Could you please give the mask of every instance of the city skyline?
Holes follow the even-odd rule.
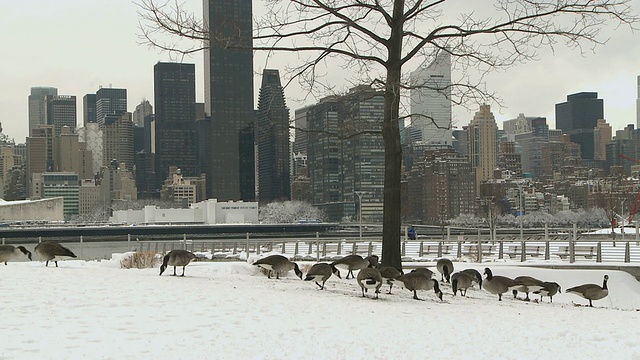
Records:
[[[74,95],[80,100],[85,94],[94,92],[101,86],[128,89],[128,111],[133,112],[135,106],[144,98],[153,103],[153,65],[159,61],[170,61],[169,54],[159,54],[157,50],[137,44],[137,7],[130,1],[116,0],[112,6],[101,9],[100,17],[86,17],[96,5],[77,0],[66,0],[53,3],[28,1],[5,4],[0,19],[0,31],[9,35],[7,48],[14,49],[3,61],[6,69],[13,69],[0,75],[4,86],[0,90],[0,119],[5,134],[22,144],[28,134],[28,97],[31,87],[48,86],[57,88],[60,94]],[[514,67],[502,74],[494,74],[489,77],[489,87],[503,99],[506,109],[490,103],[500,129],[504,120],[516,118],[520,112],[528,116],[546,116],[550,127],[555,128],[554,105],[565,101],[567,95],[580,92],[597,92],[604,101],[605,118],[615,131],[629,124],[636,124],[637,80],[640,70],[636,60],[640,55],[640,35],[631,33],[628,29],[619,29],[606,45],[597,48],[595,55],[586,47],[584,57],[579,52],[558,47],[554,55],[544,50],[540,55],[542,60]],[[196,101],[204,103],[204,84],[203,55],[198,53],[191,57],[176,60],[196,63]],[[257,55],[254,60],[254,104],[257,99],[261,72],[265,68],[280,68]],[[317,99],[311,98],[301,101],[292,96],[297,93],[294,86],[285,89],[286,100],[292,112],[306,105],[315,103]],[[469,123],[477,109],[454,108],[453,124],[458,128]],[[82,126],[82,101],[77,101],[78,126]],[[201,5],[192,5],[194,14],[202,14]],[[46,29],[46,32],[31,30],[16,32],[18,27],[29,29]],[[345,91],[350,85],[337,83],[341,91]],[[43,41],[43,34],[59,41]],[[633,3],[639,10],[640,0]],[[37,4],[39,12],[31,11]],[[53,54],[44,57],[40,54]]]

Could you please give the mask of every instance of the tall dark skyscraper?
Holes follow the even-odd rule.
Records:
[[[207,197],[216,198],[221,201],[236,200],[253,201],[255,197],[255,156],[253,133],[254,122],[253,91],[252,24],[252,0],[204,0],[204,20],[210,31],[213,40],[205,48],[205,111],[209,118],[209,124],[201,126],[207,129],[209,136],[203,137],[204,152],[202,168],[207,173]]]
[[[87,123],[94,123],[97,121],[96,116],[96,94],[86,94],[83,98],[83,126],[86,127]]]
[[[119,114],[127,111],[127,89],[107,88],[100,88],[96,93],[96,120],[102,129],[104,122],[104,117],[107,115]]]
[[[60,134],[63,126],[69,126],[74,132],[76,128],[77,123],[76,96],[62,95],[45,95],[46,109],[45,108],[46,125],[54,125],[54,136],[57,138]]]
[[[289,161],[290,157],[289,142],[289,110],[286,106],[283,89],[281,84],[278,70],[264,69],[258,103],[257,125],[255,133],[258,156],[258,183],[259,203],[264,204],[274,201],[290,200],[290,172]]]
[[[581,155],[582,159],[594,159],[594,129],[597,125],[598,119],[604,119],[604,103],[602,99],[598,99],[598,92],[582,92],[567,96],[567,102],[555,104],[556,128],[569,135],[571,142],[581,145]]]
[[[160,187],[169,174],[169,166],[175,166],[179,168],[184,176],[200,176],[197,172],[197,154],[198,148],[197,140],[195,105],[195,65],[191,64],[158,62],[154,67],[155,131],[156,151],[155,155],[156,187]]]
[[[31,136],[32,130],[39,125],[46,125],[46,120],[45,116],[46,106],[45,97],[58,95],[58,91],[57,88],[51,87],[32,87],[28,99],[29,132],[29,136]]]

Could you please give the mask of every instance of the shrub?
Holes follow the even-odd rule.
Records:
[[[143,252],[133,252],[126,255],[120,260],[121,268],[130,269],[135,268],[139,269],[152,268],[156,267],[160,262],[160,258],[158,253],[154,251],[147,251]]]

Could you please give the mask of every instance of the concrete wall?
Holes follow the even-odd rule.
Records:
[[[5,202],[0,202],[0,221],[64,221],[64,206],[62,197],[55,197],[57,198],[52,198],[30,201],[26,200]]]

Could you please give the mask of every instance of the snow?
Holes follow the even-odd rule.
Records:
[[[418,292],[421,301],[412,300],[412,292],[394,286],[392,295],[385,294],[389,286],[383,285],[379,300],[363,298],[356,281],[331,277],[326,284],[326,290],[321,290],[312,282],[301,281],[291,272],[279,280],[269,279],[256,267],[245,261],[194,262],[186,267],[186,277],[158,276],[159,269],[120,269],[120,255],[110,260],[94,261],[68,260],[47,268],[43,262],[14,262],[0,266],[0,282],[3,294],[0,315],[1,359],[68,358],[112,359],[121,358],[159,358],[272,359],[277,358],[326,359],[417,359],[445,357],[459,359],[515,359],[541,357],[594,359],[603,358],[629,359],[640,358],[640,327],[640,283],[626,272],[607,270],[556,270],[525,267],[506,262],[472,263],[454,263],[456,269],[490,267],[495,275],[514,276],[527,275],[560,283],[563,293],[554,296],[552,304],[546,296],[543,303],[519,301],[507,293],[499,303],[496,296],[475,288],[468,289],[467,298],[453,295],[449,284],[443,284],[444,301],[439,301],[433,291]],[[605,273],[609,275],[610,296],[594,302],[595,308],[573,306],[589,302],[573,294],[564,294],[567,288],[585,283],[601,284]],[[313,262],[300,262],[304,273]]]

